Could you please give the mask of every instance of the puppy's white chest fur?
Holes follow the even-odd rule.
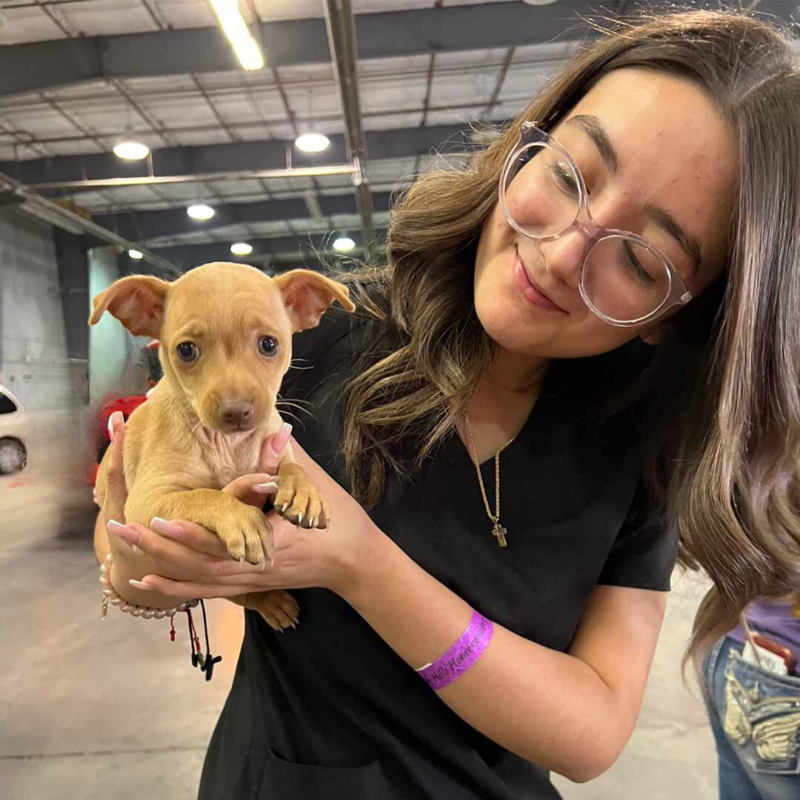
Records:
[[[201,446],[202,459],[210,473],[211,482],[218,488],[222,488],[239,476],[256,472],[261,445],[264,437],[263,431],[256,430],[240,434],[224,434],[199,427],[195,434]]]

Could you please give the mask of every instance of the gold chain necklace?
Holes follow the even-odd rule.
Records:
[[[465,425],[470,446],[470,455],[476,469],[482,497],[487,515],[493,524],[492,534],[496,539],[500,547],[507,547],[507,529],[500,524],[500,454],[514,441],[513,437],[500,448],[494,456],[495,464],[495,514],[492,514],[481,473],[468,415],[465,412]]]

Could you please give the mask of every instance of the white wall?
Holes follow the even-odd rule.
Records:
[[[51,226],[11,209],[0,209],[0,382],[7,386],[30,411],[62,409],[72,405],[80,394],[81,380],[85,383],[86,363],[67,358],[64,322],[59,283],[59,276]]]

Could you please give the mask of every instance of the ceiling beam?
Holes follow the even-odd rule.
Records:
[[[325,11],[330,50],[345,123],[345,142],[348,158],[357,169],[353,180],[356,204],[361,221],[362,236],[368,252],[372,246],[375,236],[372,217],[373,211],[372,198],[367,179],[367,150],[362,119],[358,86],[357,51],[354,16],[350,0],[325,0]]]
[[[153,173],[158,176],[282,169],[286,168],[286,152],[291,143],[281,140],[266,140],[187,147],[163,148],[152,151]],[[125,162],[112,154],[102,153],[73,156],[63,156],[22,161],[0,162],[0,170],[26,185],[48,182],[95,180],[148,176],[146,162]],[[371,161],[394,158],[411,157],[429,152],[448,142],[448,150],[464,151],[470,128],[464,124],[366,132],[366,139]],[[347,159],[343,135],[331,135],[331,147],[322,154],[314,156],[293,151],[292,158],[293,167],[312,166],[343,162]],[[75,194],[77,190],[71,188],[68,194]]]
[[[342,254],[336,254],[330,249],[334,237],[329,234],[310,234],[303,236],[286,236],[247,240],[254,247],[253,252],[249,256],[238,258],[230,254],[230,241],[196,244],[179,245],[163,248],[153,248],[152,252],[161,258],[186,270],[202,264],[217,261],[237,261],[242,263],[263,264],[273,261],[286,262],[294,262],[294,266],[315,265],[319,262],[317,250],[332,261],[339,258]],[[364,251],[360,233],[353,232],[350,236],[356,243],[355,255]]]
[[[96,223],[128,239],[135,241],[147,241],[162,237],[177,236],[200,231],[210,233],[232,225],[309,218],[309,212],[303,197],[278,199],[249,203],[214,205],[215,215],[209,222],[198,222],[189,218],[184,208],[144,211],[128,211],[115,214],[94,215],[92,219]],[[319,197],[320,210],[323,217],[338,215],[352,215],[358,213],[354,195],[323,195]],[[372,204],[377,213],[389,211],[391,196],[389,192],[377,192],[372,194]]]
[[[34,42],[0,47],[0,97],[67,86],[89,81],[233,71],[240,69],[230,46],[218,28],[208,27]],[[575,12],[586,11],[584,0],[564,0],[554,7],[537,7],[518,2],[430,8],[355,15],[355,27],[360,59],[364,59],[516,46],[548,42],[569,30],[571,36],[581,35],[587,28]],[[260,40],[271,68],[330,61],[325,19],[304,19],[260,23]]]

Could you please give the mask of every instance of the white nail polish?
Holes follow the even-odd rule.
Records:
[[[276,483],[268,482],[269,483],[255,484],[252,489],[257,493],[262,494],[270,494],[278,491],[278,486]]]

